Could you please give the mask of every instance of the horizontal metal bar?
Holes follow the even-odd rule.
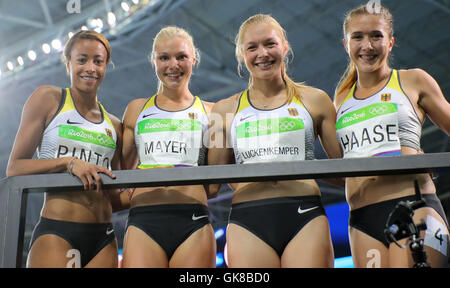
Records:
[[[237,165],[222,165],[160,169],[136,170],[118,170],[112,172],[116,175],[116,179],[112,179],[105,175],[101,175],[103,188],[144,187],[190,185],[231,183],[302,179],[311,179],[345,177],[355,177],[377,175],[394,175],[432,172],[437,173],[450,173],[450,152],[442,153],[363,158],[314,160],[293,162],[279,162]],[[23,188],[27,192],[49,192],[65,190],[74,190],[82,188],[81,181],[77,178],[65,173],[46,174],[9,177],[12,185]]]
[[[313,160],[308,161],[237,165],[222,165],[182,168],[113,171],[117,179],[111,179],[102,174],[102,181],[105,188],[168,186],[200,184],[227,183],[300,179],[312,179],[338,177],[349,177],[379,175],[393,175],[430,172],[439,173],[450,173],[450,153],[437,153],[431,154],[365,158]],[[48,174],[17,176],[1,179],[0,186],[0,267],[20,267],[23,244],[23,230],[27,205],[24,196],[29,192],[55,192],[82,188],[81,181],[77,178],[65,173]]]

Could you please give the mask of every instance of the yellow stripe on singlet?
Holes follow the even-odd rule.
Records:
[[[99,105],[102,110],[104,116],[104,120],[106,120],[108,124],[112,127],[114,127],[114,126],[109,116],[108,115],[108,114],[103,106],[99,101],[98,103]]]
[[[66,91],[66,95],[64,104],[62,108],[58,114],[60,114],[67,111],[74,110],[75,110],[75,106],[71,95],[69,87],[64,90]]]
[[[353,97],[354,91],[356,87],[356,82],[355,82],[349,92],[344,100],[341,104],[341,106],[347,101],[351,98]]]
[[[399,92],[403,94],[404,94],[401,88],[398,75],[398,70],[393,69],[391,77],[387,85],[386,86]]]
[[[157,94],[154,94],[146,103],[141,111],[141,112],[151,107],[155,106],[155,99]]]
[[[250,103],[248,97],[248,89],[246,89],[241,95],[239,101],[238,108],[236,114],[237,114],[246,108],[250,106]]]

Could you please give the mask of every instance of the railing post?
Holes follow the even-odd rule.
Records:
[[[8,184],[10,183],[8,178],[0,180],[0,267],[5,267],[6,255],[5,257],[6,249],[6,243],[7,227],[6,222],[7,224],[7,214],[8,200],[9,188]]]
[[[11,179],[4,179],[0,181],[0,267],[10,268],[17,267],[21,267],[22,263],[22,257],[25,221],[25,215],[27,200],[26,193],[24,193],[22,187],[15,185],[17,183]]]

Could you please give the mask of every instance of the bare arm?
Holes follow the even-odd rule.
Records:
[[[138,155],[137,148],[135,142],[135,138],[134,131],[137,119],[139,115],[140,111],[145,103],[146,99],[140,98],[142,99],[136,99],[129,103],[125,111],[123,118],[123,144],[121,158],[121,165],[122,169],[126,170],[135,169],[138,163]]]
[[[210,143],[208,153],[208,165],[215,165],[234,164],[234,153],[232,147],[227,146],[227,140],[229,136],[229,130],[231,125],[233,113],[235,110],[235,97],[233,97],[220,101],[213,106],[210,117],[211,121],[209,129],[210,137]],[[208,198],[212,198],[217,196],[221,185],[219,184],[212,184],[207,187]]]
[[[342,150],[337,139],[335,126],[336,122],[336,111],[330,98],[325,92],[318,89],[316,89],[317,93],[311,99],[308,103],[313,115],[314,115],[317,134],[321,142],[323,148],[329,159],[342,157]],[[345,182],[343,178],[327,178],[322,181],[344,188]]]
[[[111,166],[112,170],[121,170],[121,158],[123,142],[123,129],[121,121],[118,118],[111,114],[108,114],[112,122],[117,135],[116,148],[115,153],[111,162]],[[128,193],[122,189],[111,189],[103,191],[109,195],[109,198],[112,206],[113,212],[116,212],[124,209],[128,209],[130,204],[129,201]]]
[[[336,111],[333,106],[331,100],[325,92],[317,94],[321,105],[317,105],[321,115],[317,124],[317,131],[322,145],[329,159],[330,158],[342,158],[342,151],[336,136]]]
[[[39,159],[32,159],[35,152],[41,140],[47,120],[55,113],[58,107],[61,96],[61,91],[59,88],[50,86],[43,86],[34,91],[24,105],[20,124],[10,156],[6,172],[7,176],[11,176],[35,174],[63,172],[67,170],[69,164],[72,158],[63,158],[43,160]]]
[[[415,87],[418,91],[419,98],[418,99],[418,104],[426,113],[432,122],[443,131],[450,136],[450,104],[444,96],[438,84],[433,77],[426,72],[420,69],[414,69],[410,71],[410,75],[412,72],[414,80]]]
[[[43,86],[34,91],[25,104],[23,109],[21,121],[9,160],[7,168],[7,176],[50,173],[65,172],[70,172],[82,181],[85,190],[94,189],[96,181],[97,183],[97,191],[100,192],[101,186],[101,179],[98,173],[103,173],[114,179],[114,174],[107,168],[88,163],[84,161],[70,157],[50,159],[32,159],[33,155],[41,140],[46,126],[57,110],[61,99],[61,88],[50,86]]]
[[[133,100],[129,103],[125,111],[122,122],[123,135],[122,140],[121,163],[121,170],[129,170],[136,169],[138,162],[138,154],[136,145],[135,140],[134,131],[137,119],[142,108],[145,103],[146,99],[142,98]],[[128,205],[135,188],[129,188],[127,189],[122,189],[121,196],[122,202],[127,201]],[[122,199],[127,198],[126,201]]]

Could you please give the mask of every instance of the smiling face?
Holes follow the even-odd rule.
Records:
[[[89,39],[79,39],[73,46],[70,53],[70,59],[67,63],[67,69],[69,73],[72,85],[72,87],[84,92],[96,92],[103,80],[106,71],[107,59],[107,52],[105,47],[100,41]]]
[[[155,46],[153,61],[152,63],[155,68],[157,76],[164,88],[171,88],[175,89],[188,84],[192,74],[192,70],[196,60],[194,56],[194,50],[190,42],[181,37],[177,36],[175,37],[165,38],[160,40]]]
[[[378,15],[363,14],[354,17],[348,24],[345,35],[344,44],[346,50],[350,58],[356,66],[359,72],[369,72],[374,71],[388,65],[388,56],[392,49],[394,43],[394,39],[390,34],[390,27],[382,17]]]
[[[254,23],[247,27],[243,33],[241,48],[242,50],[241,58],[245,63],[246,67],[251,74],[253,78],[260,78],[264,79],[271,78],[278,76],[281,77],[281,66],[282,68],[284,58],[289,50],[287,42],[280,35],[273,25],[266,23]]]

